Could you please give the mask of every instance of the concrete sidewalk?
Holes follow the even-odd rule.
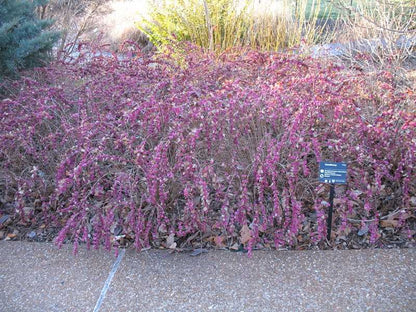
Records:
[[[72,256],[71,245],[59,250],[53,245],[45,243],[13,242],[1,241],[0,246],[0,312],[39,311],[243,311],[416,311],[416,249],[328,251],[255,251],[251,259],[245,254],[223,251],[211,251],[192,258],[188,253],[174,254],[154,250],[138,253],[133,250],[122,251],[118,258],[105,251],[87,251],[81,248],[77,256]]]

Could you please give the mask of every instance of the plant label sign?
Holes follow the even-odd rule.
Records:
[[[324,183],[337,184],[345,184],[347,181],[347,164],[345,163],[331,162],[320,162],[319,165],[319,181]]]

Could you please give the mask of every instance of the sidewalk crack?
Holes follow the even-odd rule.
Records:
[[[97,301],[95,306],[93,312],[98,312],[105,298],[107,291],[109,288],[113,278],[125,254],[125,249],[121,249],[115,262],[114,263],[112,268],[104,285],[101,291],[100,296]]]

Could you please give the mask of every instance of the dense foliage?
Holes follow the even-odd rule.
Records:
[[[4,76],[10,76],[15,77],[19,69],[29,68],[41,65],[47,60],[54,43],[58,38],[58,33],[47,30],[53,21],[39,19],[36,14],[36,9],[41,3],[43,4],[47,1],[15,0],[0,0],[0,82]]]
[[[327,31],[327,25],[331,8],[328,4],[324,7],[324,2],[320,0],[300,0],[296,1],[290,0],[275,1],[271,0],[256,1],[252,0],[180,0],[176,1],[166,0],[160,1],[148,0],[149,8],[147,13],[137,24],[140,30],[147,35],[150,41],[157,47],[162,50],[173,43],[188,41],[207,50],[221,52],[240,46],[269,51],[277,51],[284,48],[327,41],[334,35]]]
[[[368,243],[383,245],[381,234],[386,228],[413,240],[416,197],[416,142],[415,95],[408,90],[398,91],[389,73],[367,74],[349,71],[338,65],[292,55],[251,52],[244,55],[226,54],[216,57],[190,49],[181,67],[167,56],[151,59],[145,56],[114,58],[88,55],[68,64],[55,64],[9,86],[11,95],[0,102],[0,160],[2,193],[9,202],[13,202],[21,221],[26,224],[47,223],[62,228],[56,241],[61,245],[68,236],[75,242],[75,249],[80,241],[97,247],[103,242],[107,248],[131,241],[139,249],[150,245],[177,248],[208,242],[219,247],[241,243],[249,250],[261,245],[305,247],[317,244],[325,238],[328,188],[317,181],[318,162],[324,160],[348,162],[348,185],[336,187],[334,236],[338,242],[358,233]]]

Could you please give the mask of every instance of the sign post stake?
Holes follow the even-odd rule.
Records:
[[[330,201],[327,223],[327,239],[329,242],[331,238],[332,222],[333,208],[333,204],[335,192],[335,184],[346,184],[347,180],[347,163],[331,162],[319,162],[319,182],[324,183],[330,184],[330,188],[329,203]]]
[[[334,184],[330,184],[330,192],[329,199],[330,205],[328,214],[327,225],[327,240],[330,241],[331,235],[332,223],[333,205],[335,190],[335,186]]]

